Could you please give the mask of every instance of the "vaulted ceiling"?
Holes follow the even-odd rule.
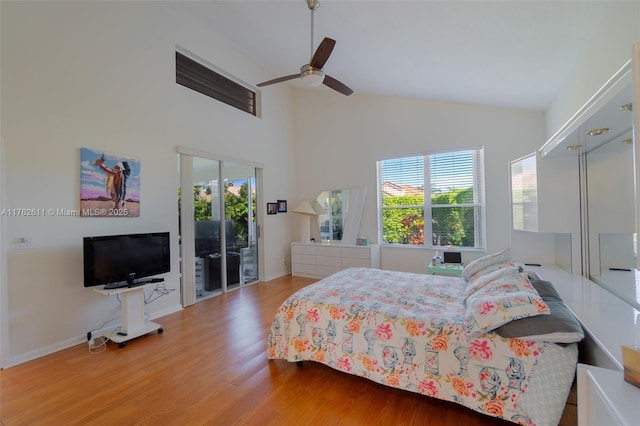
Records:
[[[558,91],[595,39],[608,29],[603,27],[633,9],[632,2],[609,1],[373,1],[321,0],[314,19],[314,50],[324,37],[334,38],[338,42],[323,70],[351,87],[356,93],[406,97],[498,106],[543,111],[548,108]],[[295,73],[308,62],[312,51],[310,43],[311,15],[306,0],[262,1],[236,1],[182,2],[184,7],[227,38],[241,52],[255,59],[266,71],[263,81]],[[298,80],[281,84],[301,85]],[[263,93],[269,93],[270,87],[263,87]]]

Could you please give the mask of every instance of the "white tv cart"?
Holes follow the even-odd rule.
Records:
[[[94,288],[93,290],[106,296],[121,295],[121,319],[122,323],[119,333],[114,333],[108,338],[113,342],[118,343],[121,348],[125,346],[127,341],[155,331],[161,334],[164,330],[160,324],[150,321],[145,318],[144,305],[144,288],[152,285],[156,286],[159,282],[148,282],[150,283],[130,287],[126,287],[114,289]]]

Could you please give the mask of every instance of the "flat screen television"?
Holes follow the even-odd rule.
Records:
[[[170,243],[169,232],[83,237],[84,273],[84,287],[104,285],[108,288],[130,287],[143,284],[152,281],[141,279],[165,273],[170,272]]]

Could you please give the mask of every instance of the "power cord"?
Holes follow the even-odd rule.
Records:
[[[145,297],[144,304],[148,304],[158,299],[163,296],[165,296],[169,294],[174,291],[176,290],[174,289],[167,289],[165,284],[163,283],[164,284],[159,284],[155,287],[147,299],[147,297]]]
[[[95,354],[103,352],[106,350],[106,343],[107,343],[109,339],[104,336],[100,336],[102,337],[98,337],[93,340],[93,345],[89,346],[88,352],[92,354]]]
[[[120,331],[122,327],[117,327],[107,336],[102,336],[98,337],[93,341],[98,341],[97,345],[95,344],[89,348],[89,353],[95,354],[104,352],[106,349],[106,344],[111,341],[112,336]]]
[[[100,327],[87,331],[88,351],[93,354],[100,353],[106,350],[106,344],[110,341],[112,336],[120,331],[121,327],[116,328],[107,336],[101,336],[93,338],[92,334],[97,330],[102,329],[109,323],[121,317],[119,315],[105,322]],[[145,305],[154,301],[161,297],[169,294],[176,289],[168,289],[164,283],[157,285],[147,297],[145,294],[144,303]],[[116,297],[120,305],[122,302],[119,293]]]
[[[91,330],[87,332],[87,336],[88,348],[89,353],[99,353],[106,349],[106,344],[110,339],[110,337],[113,333],[108,337],[104,336],[93,337],[93,332],[103,329],[106,325],[115,320],[119,318],[119,316],[118,316],[106,321],[99,327]],[[119,327],[114,330],[115,333],[121,328]],[[96,352],[96,349],[102,348],[102,350]]]

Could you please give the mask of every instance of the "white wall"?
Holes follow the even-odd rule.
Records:
[[[593,42],[584,49],[581,61],[575,64],[574,71],[569,75],[556,96],[552,104],[546,111],[546,139],[548,139],[566,123],[579,108],[583,106],[596,91],[627,62],[631,59],[632,46],[640,41],[640,2],[634,1],[612,1],[608,3],[610,7],[610,13],[603,17],[600,27],[595,31]]]
[[[82,287],[81,238],[86,235],[159,230],[172,231],[173,272],[166,277],[169,288],[178,288],[176,188],[178,181],[176,145],[265,164],[262,187],[264,201],[288,199],[291,207],[325,189],[364,186],[368,190],[360,233],[377,241],[375,162],[381,159],[416,154],[435,149],[485,145],[488,252],[510,246],[508,161],[533,152],[583,104],[629,57],[630,46],[640,38],[637,5],[629,1],[603,20],[603,35],[594,42],[547,112],[547,121],[542,113],[439,102],[354,95],[347,98],[327,90],[291,90],[285,85],[272,86],[263,94],[262,119],[257,119],[175,84],[174,51],[179,45],[245,81],[252,82],[274,78],[238,52],[234,44],[197,20],[182,15],[179,4],[155,2],[0,2],[2,149],[1,208],[79,208],[79,148],[87,147],[140,158],[142,170],[142,214],[136,219],[101,219],[65,217],[3,218],[0,237],[7,252],[5,277],[0,269],[0,366],[11,365],[81,341],[87,329],[98,327],[117,311],[117,302]],[[298,221],[294,213],[263,217],[262,237],[269,250],[263,250],[262,277],[267,280],[287,272],[285,263]],[[382,268],[422,272],[433,253],[425,249],[384,249],[382,255]],[[147,307],[155,316],[180,308],[176,291]],[[17,251],[13,243],[19,237],[31,238],[33,249]],[[464,253],[465,263],[483,253]]]
[[[117,315],[119,302],[82,287],[82,236],[132,232],[171,231],[172,240],[172,272],[165,276],[168,288],[179,289],[177,196],[178,178],[177,145],[264,164],[262,188],[264,200],[289,199],[294,197],[293,138],[293,91],[284,85],[271,89],[262,99],[262,118],[257,118],[175,84],[175,50],[178,45],[245,81],[260,81],[273,77],[237,52],[232,43],[198,22],[181,14],[179,6],[156,2],[1,2],[1,21],[3,178],[2,193],[4,208],[79,209],[80,148],[85,147],[141,159],[141,213],[139,218],[4,217],[2,237],[7,246],[7,278],[0,283],[6,292],[8,311],[0,315],[9,338],[1,342],[5,367],[82,341],[87,332]],[[264,216],[263,241],[270,249],[263,252],[262,276],[268,278],[285,274],[294,215]],[[146,306],[153,317],[180,309],[179,290]],[[21,236],[32,240],[32,249],[16,250],[15,240]]]
[[[367,192],[360,232],[372,242],[378,242],[377,221],[376,161],[384,159],[423,153],[430,150],[455,149],[477,146],[485,146],[487,222],[487,252],[494,252],[510,246],[511,233],[509,187],[509,161],[535,151],[544,141],[544,117],[542,113],[470,105],[354,94],[348,98],[326,90],[308,90],[299,92],[295,98],[296,175],[298,182],[297,193],[299,198],[313,199],[322,190],[355,187],[367,187]],[[381,268],[419,272],[424,272],[428,261],[433,255],[433,251],[420,248],[383,248],[381,256]],[[467,262],[485,253],[464,252],[463,260]]]

